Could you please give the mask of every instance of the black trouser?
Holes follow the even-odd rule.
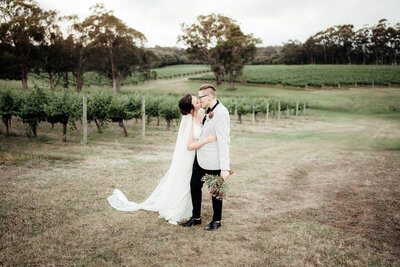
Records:
[[[201,214],[202,191],[202,187],[204,183],[200,180],[206,173],[212,175],[220,175],[220,170],[206,170],[200,167],[197,160],[197,154],[195,157],[190,186],[191,184],[191,194],[193,207],[192,216],[195,218],[200,218]],[[216,199],[216,197],[212,197],[212,202],[214,215],[213,216],[213,220],[217,221],[221,221],[222,207],[222,200]]]

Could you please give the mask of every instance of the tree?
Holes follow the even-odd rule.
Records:
[[[284,63],[287,64],[303,64],[304,62],[303,58],[304,52],[303,45],[297,40],[289,40],[289,42],[284,45],[282,49],[282,53],[284,54]]]
[[[3,50],[1,59],[10,62],[14,65],[5,69],[12,72],[8,77],[17,78],[21,80],[25,90],[28,90],[28,74],[32,68],[37,67],[37,56],[36,45],[44,38],[45,18],[48,15],[32,0],[0,0],[0,13],[2,20],[0,27],[0,43]],[[4,65],[3,61],[0,65]]]
[[[310,36],[306,41],[303,46],[304,48],[305,63],[310,64],[317,64],[323,52],[321,47],[318,45],[316,40],[314,36]]]
[[[213,13],[213,14],[205,16],[201,15],[197,17],[198,24],[186,25],[182,22],[181,26],[183,33],[182,35],[178,36],[178,42],[183,42],[188,47],[187,52],[191,58],[203,60],[209,64],[215,75],[217,85],[222,84],[222,77],[225,71],[223,64],[215,56],[215,49],[219,41],[220,42],[226,40],[226,36],[229,29],[232,25],[235,25],[235,21],[228,17],[218,14],[217,15]]]
[[[237,78],[241,75],[245,64],[249,63],[253,58],[256,52],[256,48],[255,44],[261,41],[255,38],[251,35],[246,35],[241,31],[239,26],[233,25],[227,31],[226,40],[217,42],[218,43],[211,53],[220,63],[223,66],[230,88],[234,88],[234,83]]]
[[[156,46],[153,48],[148,49],[153,52],[158,58],[158,60],[153,63],[152,66],[153,68],[162,67],[170,65],[184,64],[193,63],[203,63],[205,62],[197,61],[193,60],[192,62],[189,60],[184,49],[175,47],[164,47]]]
[[[371,30],[369,27],[365,26],[364,27],[356,31],[355,35],[354,44],[355,52],[357,55],[362,57],[362,64],[366,64],[367,63],[367,59],[372,52],[370,48],[371,46],[371,39],[370,41],[371,35]]]
[[[398,23],[393,27],[389,27],[387,33],[388,31],[389,36],[390,50],[390,56],[393,56],[393,62],[396,66],[397,64],[397,58],[400,53],[400,23]]]
[[[350,64],[352,63],[351,59],[351,55],[354,50],[353,46],[355,37],[355,33],[353,30],[354,26],[350,24],[345,24],[347,25],[342,25],[336,26],[337,30],[336,33],[338,38],[337,39],[338,45],[346,56],[347,63]]]
[[[265,47],[257,47],[256,49],[256,53],[253,60],[248,64],[257,65],[274,64],[278,63],[276,61],[280,54],[281,48],[280,46],[269,46]],[[282,63],[283,62],[279,63],[282,64]]]
[[[71,37],[64,39],[57,22],[61,20],[56,11],[46,11],[44,30],[44,35],[39,45],[41,65],[41,71],[48,73],[51,89],[55,90],[61,79],[66,77],[66,73],[71,70],[73,64],[72,59],[73,41]]]
[[[332,46],[331,43],[331,41],[327,32],[329,30],[324,30],[326,31],[321,31],[315,34],[313,37],[317,46],[322,48],[323,53],[323,57],[322,61],[324,64],[328,64],[328,54],[327,50]]]
[[[2,43],[0,43],[0,79],[20,80],[21,78],[21,74],[20,72],[21,70],[16,58],[15,54],[13,52],[13,47],[10,45]]]
[[[138,72],[138,76],[139,80],[143,82],[149,80],[155,80],[157,77],[157,72],[155,71],[151,71],[151,67],[154,63],[160,59],[157,56],[152,50],[141,47],[134,50],[137,52],[137,57],[139,61],[137,65],[133,70]],[[131,75],[134,73],[130,72],[132,73],[130,73],[126,75]],[[127,66],[128,68],[129,70],[129,66]]]
[[[84,82],[83,76],[85,72],[89,70],[90,66],[90,58],[91,54],[89,32],[89,27],[78,21],[78,15],[72,15],[67,17],[68,20],[72,21],[72,24],[69,28],[70,36],[67,38],[72,46],[72,49],[70,49],[72,60],[71,68],[70,69],[73,74],[75,78],[76,91],[81,93]]]
[[[137,45],[137,43],[142,44],[146,39],[144,35],[138,31],[129,27],[122,21],[113,15],[113,12],[105,10],[103,5],[98,4],[91,8],[94,14],[83,20],[82,27],[88,27],[88,33],[91,43],[95,50],[97,62],[93,62],[98,70],[103,72],[109,76],[113,82],[113,88],[116,93],[120,93],[121,80],[132,74],[136,67],[141,64],[144,59],[139,56],[143,55]]]
[[[373,48],[375,52],[375,64],[384,64],[384,56],[388,49],[388,45],[389,39],[387,30],[386,19],[382,19],[380,20],[379,20],[378,24],[372,27],[372,33],[371,40],[373,44]]]
[[[244,35],[240,28],[233,19],[222,15],[214,13],[206,16],[198,16],[198,24],[193,24],[189,26],[183,23],[182,28],[183,34],[178,37],[178,42],[182,42],[188,46],[187,51],[191,57],[206,61],[210,66],[216,78],[217,85],[222,84],[222,77],[225,73],[232,89],[234,86],[234,82],[237,77],[241,75],[244,65],[250,62],[256,52],[255,44],[262,42],[251,35]]]

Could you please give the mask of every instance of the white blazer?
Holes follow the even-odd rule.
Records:
[[[209,143],[205,144],[196,151],[197,155],[197,160],[200,167],[206,170],[230,170],[230,159],[229,155],[230,135],[230,118],[229,113],[226,107],[220,102],[215,108],[213,112],[213,116],[210,120],[207,113],[207,118],[204,125],[203,125],[201,134],[199,140],[203,139],[211,134],[215,134],[217,137],[217,142]]]

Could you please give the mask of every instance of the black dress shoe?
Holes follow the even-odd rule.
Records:
[[[200,225],[201,223],[201,219],[197,220],[193,217],[191,217],[188,221],[181,224],[179,225],[186,227],[190,227],[194,225]]]
[[[220,227],[221,225],[221,223],[220,222],[212,221],[203,229],[206,230],[211,231],[216,229]]]

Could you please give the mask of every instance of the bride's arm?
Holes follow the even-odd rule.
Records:
[[[190,151],[195,150],[199,148],[208,143],[215,142],[217,140],[215,135],[211,134],[206,138],[203,139],[196,142],[193,141],[193,121],[192,123],[192,127],[188,142],[187,149]]]
[[[199,148],[208,143],[214,142],[217,140],[215,135],[211,134],[206,138],[203,139],[196,142],[194,142],[193,137],[194,118],[193,118],[188,142],[187,149],[190,151],[195,150]]]

